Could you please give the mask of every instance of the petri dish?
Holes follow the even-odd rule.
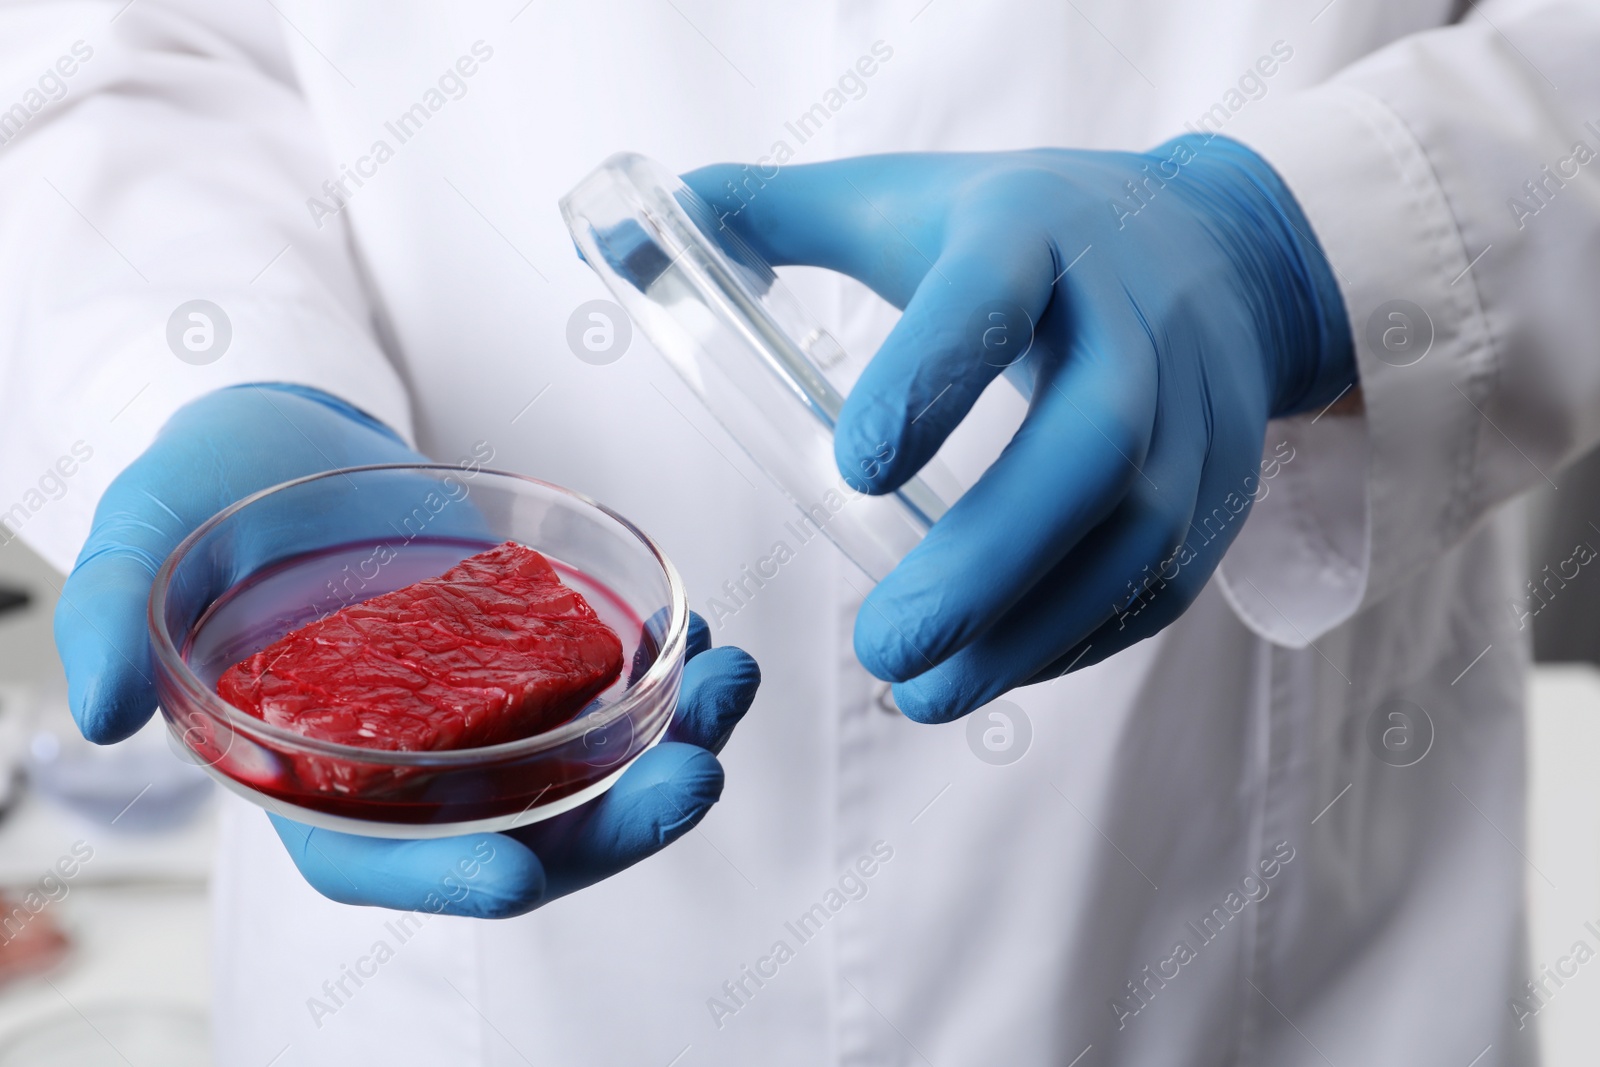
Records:
[[[200,526],[166,559],[153,582],[148,618],[158,702],[177,747],[224,786],[270,811],[309,825],[371,836],[421,838],[510,829],[554,816],[599,795],[666,732],[677,700],[688,629],[688,604],[677,570],[649,537],[615,512],[571,490],[513,473],[442,465],[397,464],[340,469],[292,481],[243,498]],[[509,539],[541,552],[622,638],[624,673],[568,722],[528,737],[495,745],[436,751],[385,751],[312,738],[267,723],[223,701],[215,686],[224,670],[306,623],[344,607],[434,576],[469,556]]]
[[[936,458],[896,493],[874,496],[857,492],[842,478],[834,460],[833,431],[844,399],[827,374],[847,359],[842,347],[747,244],[719,222],[713,208],[666,167],[636,153],[619,153],[606,160],[561,200],[562,215],[581,254],[630,317],[711,414],[792,503],[874,581],[880,580],[914,547],[961,493],[961,486]]]

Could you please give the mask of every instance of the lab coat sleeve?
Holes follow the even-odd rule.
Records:
[[[96,502],[112,478],[143,450],[176,407],[217,388],[253,381],[293,381],[334,393],[409,436],[409,406],[400,379],[379,346],[340,215],[313,220],[309,199],[332,203],[322,186],[333,174],[296,83],[275,9],[254,0],[115,0],[0,4],[0,177],[0,541],[19,536],[55,566],[66,571],[87,535]],[[222,312],[194,320],[179,309],[193,300],[208,300]]]
[[[1525,488],[1558,482],[1561,465],[1600,440],[1600,298],[1600,62],[1600,5],[1589,2],[1478,6],[1458,25],[1411,36],[1369,56],[1318,87],[1259,106],[1222,131],[1251,146],[1275,167],[1296,196],[1336,273],[1353,331],[1364,413],[1313,413],[1271,424],[1258,504],[1219,571],[1223,591],[1248,626],[1273,642],[1301,648],[1379,599],[1468,535],[1489,512]]]

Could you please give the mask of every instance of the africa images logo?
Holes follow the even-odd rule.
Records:
[[[166,327],[166,337],[170,350],[181,360],[192,365],[207,365],[220,359],[229,348],[232,338],[231,320],[220,306],[209,300],[194,299],[178,306],[170,315]]]

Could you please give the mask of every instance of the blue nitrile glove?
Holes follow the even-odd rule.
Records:
[[[1201,592],[1258,494],[1267,419],[1327,406],[1356,381],[1350,330],[1332,271],[1287,187],[1264,161],[1236,141],[1185,136],[1144,154],[1068,150],[868,157],[777,170],[721,165],[685,176],[730,229],[773,263],[829,267],[861,280],[905,313],[850,393],[835,433],[838,467],[852,485],[877,494],[894,490],[923,466],[1002,369],[1030,396],[1027,419],[996,462],[867,599],[856,620],[855,647],[865,667],[895,685],[895,702],[913,719],[945,722],[1014,688],[1096,662],[1172,623]]]
[[[156,710],[145,609],[155,571],[181,539],[223,507],[257,490],[300,476],[351,465],[428,462],[384,426],[338,399],[302,386],[270,384],[230,388],[206,395],[176,412],[147,451],[117,477],[99,503],[90,536],[64,587],[55,620],[56,641],[66,670],[71,709],[86,738],[103,744],[118,741],[137,731]],[[678,706],[666,740],[642,755],[604,796],[556,818],[509,835],[482,833],[428,841],[374,839],[313,829],[273,816],[274,824],[307,881],[330,898],[346,902],[485,917],[515,915],[624,869],[691,830],[720,795],[723,773],[715,755],[753,699],[760,675],[752,658],[736,648],[709,649],[709,631],[696,616]],[[246,542],[246,550],[270,554],[281,536],[347,521],[341,514],[273,516],[269,508]],[[475,521],[462,510],[458,521]]]

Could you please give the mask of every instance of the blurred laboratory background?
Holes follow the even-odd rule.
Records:
[[[72,725],[50,629],[61,577],[0,528],[0,928],[0,1067],[196,1066],[208,1063],[208,878],[217,796],[204,772],[178,759],[159,720],[126,744],[105,750],[80,741]],[[1600,944],[1600,841],[1600,566],[1585,565],[1600,554],[1600,502],[1600,462],[1597,455],[1553,476],[1556,483],[1525,503],[1529,522],[1530,622],[1540,662],[1531,681],[1529,778],[1532,782],[1526,865],[1532,912],[1528,976],[1551,990],[1536,1014],[1549,1067],[1591,1064],[1600,1042],[1600,967],[1581,967],[1555,984],[1544,975],[1569,972],[1575,942]]]
[[[72,725],[50,627],[62,577],[6,531],[0,532],[0,700],[0,1067],[130,1067],[199,1067],[210,1062],[208,1028],[208,878],[214,831],[215,787],[202,770],[177,758],[158,720],[122,746],[102,748],[83,742]]]

